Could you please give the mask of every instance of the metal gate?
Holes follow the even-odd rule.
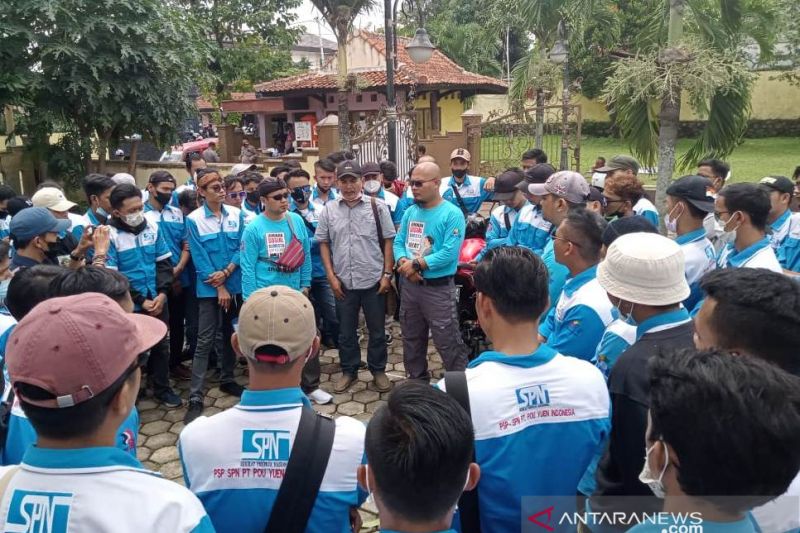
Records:
[[[526,108],[506,115],[490,114],[487,121],[469,127],[469,133],[473,135],[480,134],[480,175],[493,177],[507,168],[520,166],[521,154],[532,148],[542,149],[548,156],[548,161],[557,168],[571,169],[580,172],[580,160],[581,110],[579,105],[552,105]]]
[[[353,124],[351,128],[351,146],[357,160],[362,164],[366,162],[380,162],[388,159],[388,129],[389,123],[385,107],[379,113],[368,116]],[[397,146],[397,158],[398,176],[405,176],[415,164],[417,142],[416,111],[412,110],[397,111],[395,122]]]

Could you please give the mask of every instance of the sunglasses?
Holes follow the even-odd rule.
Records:
[[[219,184],[212,184],[214,185],[210,185],[203,187],[206,190],[208,190],[214,193],[218,193],[224,191],[225,189],[223,185]]]
[[[227,197],[232,200],[238,199],[236,198],[242,199],[246,198],[248,192],[244,191],[239,191],[241,192],[232,192],[227,194]]]
[[[411,188],[418,188],[422,187],[425,183],[432,181],[434,181],[429,179],[430,180],[410,180],[408,183]]]
[[[290,194],[286,193],[276,195],[272,196],[267,196],[268,199],[278,201],[282,201],[289,198]]]

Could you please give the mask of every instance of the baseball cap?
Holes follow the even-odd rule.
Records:
[[[602,192],[599,188],[594,186],[590,186],[587,201],[595,202],[594,201],[600,202],[603,207],[607,206],[606,205],[606,201],[605,197]]]
[[[524,172],[524,181],[520,182],[517,186],[521,191],[527,193],[528,191],[528,185],[535,183],[541,184],[545,183],[550,176],[556,172],[555,168],[551,165],[547,163],[540,163],[542,164],[537,164],[531,167]]]
[[[630,216],[617,218],[609,223],[603,231],[601,238],[606,247],[610,246],[617,238],[623,235],[631,233],[658,233],[658,230],[648,219],[641,215],[634,215]]]
[[[29,198],[25,196],[20,195],[11,198],[7,201],[7,205],[6,207],[8,212],[12,217],[23,210],[28,208],[33,207],[33,205]]]
[[[244,164],[240,163],[232,166],[230,173],[235,176],[240,174],[243,172],[251,170],[257,170],[257,164]]]
[[[496,179],[493,199],[497,201],[503,201],[512,199],[518,190],[517,185],[524,180],[524,175],[521,171],[515,170],[507,170],[499,175]]]
[[[351,177],[361,178],[363,174],[362,169],[360,165],[357,161],[351,160],[347,160],[337,165],[336,170],[336,174],[337,180],[347,176],[353,176]]]
[[[680,178],[671,184],[667,189],[666,194],[686,201],[702,211],[708,213],[714,212],[714,199],[707,194],[707,190],[710,185],[710,180],[702,176],[696,175],[688,175]]]
[[[113,175],[111,179],[118,185],[121,184],[130,184],[135,186],[136,184],[135,178],[131,174],[125,173],[118,173]]]
[[[609,247],[605,258],[599,265],[597,271],[598,282],[607,293],[633,303],[652,306],[672,305],[682,301],[689,296],[690,290],[685,277],[684,254],[680,246],[673,240],[656,233],[631,233],[618,237]]]
[[[361,167],[361,172],[362,176],[373,174],[381,174],[380,164],[373,162],[366,162]]]
[[[300,292],[283,285],[274,285],[256,291],[250,295],[239,312],[237,337],[240,350],[245,357],[255,361],[286,364],[306,355],[317,333],[317,329],[313,307],[310,301]],[[261,349],[268,345],[278,346],[287,354],[271,354]]]
[[[154,184],[162,183],[166,182],[175,184],[177,183],[174,177],[169,173],[165,171],[155,172],[151,174],[148,180],[150,184]]]
[[[450,156],[450,160],[458,158],[464,159],[465,161],[470,162],[471,160],[471,155],[469,151],[463,148],[457,148],[451,152]]]
[[[616,170],[632,170],[634,174],[638,174],[640,166],[637,160],[631,156],[623,155],[616,155],[609,160],[603,167],[596,169],[596,172],[607,173]]]
[[[552,194],[573,203],[578,204],[585,203],[589,194],[589,186],[585,179],[581,174],[571,171],[559,171],[549,177],[544,184],[535,183],[529,185],[528,190],[531,195],[542,196]]]
[[[761,179],[759,183],[766,188],[783,193],[793,194],[795,187],[793,182],[788,178],[784,176],[769,176]]]
[[[127,313],[112,298],[96,293],[85,293],[77,295],[49,299],[39,304],[19,322],[9,338],[7,350],[7,365],[14,386],[21,382],[36,386],[52,394],[53,399],[30,399],[16,391],[17,395],[26,402],[40,407],[55,408],[69,407],[90,399],[114,384],[137,361],[138,355],[158,343],[167,334],[167,326],[160,320],[146,315]]]
[[[31,207],[22,210],[12,217],[9,229],[10,234],[16,239],[26,241],[48,232],[60,233],[67,230],[71,224],[70,219],[58,219],[47,209],[43,207]]]
[[[59,212],[65,212],[77,205],[77,204],[67,199],[61,190],[53,187],[44,187],[35,193],[31,200],[33,206],[46,208]]]

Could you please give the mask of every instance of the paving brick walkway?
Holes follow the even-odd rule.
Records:
[[[183,420],[187,407],[168,409],[149,398],[138,402],[141,424],[138,445],[138,456],[146,468],[159,472],[166,478],[183,485],[182,470],[176,445],[178,436],[184,427]],[[332,389],[333,383],[341,374],[337,349],[328,349],[320,354],[321,370],[321,388],[334,396],[332,404],[314,406],[317,411],[334,417],[345,415],[367,422],[378,408],[385,404],[389,393],[379,393],[373,389],[369,372],[365,370],[359,372],[358,381],[342,394],[334,394]],[[389,348],[387,374],[392,382],[402,381],[405,377],[399,326],[396,322],[391,328],[394,338]],[[223,393],[215,383],[207,392],[203,414],[208,417],[238,404],[238,398]],[[374,506],[366,503],[362,509],[363,532],[377,531],[377,514]],[[430,370],[434,378],[442,377],[442,362],[431,342],[428,349]],[[184,400],[188,401],[189,381],[179,381],[172,384]],[[243,367],[237,365],[236,380],[245,387],[248,382]],[[366,361],[366,338],[361,342],[362,360]]]

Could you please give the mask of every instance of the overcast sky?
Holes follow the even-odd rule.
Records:
[[[334,36],[329,27],[324,23],[319,12],[309,0],[303,0],[302,6],[295,10],[298,16],[297,26],[306,26],[306,32],[314,35],[318,34],[318,27],[315,19],[319,17],[321,21],[320,26],[322,37],[335,41]],[[361,16],[356,19],[355,27],[360,28],[372,28],[376,26],[382,27],[384,24],[383,7],[380,5],[370,13]]]

